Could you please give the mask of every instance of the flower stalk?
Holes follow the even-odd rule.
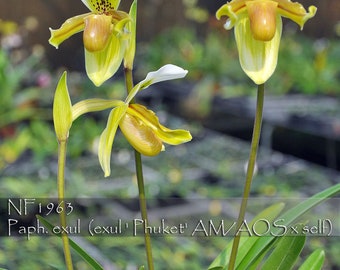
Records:
[[[251,144],[251,148],[247,167],[246,176],[242,200],[239,213],[236,229],[236,234],[233,241],[232,249],[229,262],[228,270],[232,270],[235,268],[235,264],[237,256],[237,252],[241,236],[239,230],[244,220],[250,191],[255,168],[259,142],[260,140],[262,121],[263,110],[264,96],[264,84],[258,85],[257,98],[256,111]]]
[[[148,223],[147,205],[146,200],[145,189],[143,173],[142,164],[142,160],[141,155],[138,151],[134,150],[135,158],[135,162],[137,181],[139,193],[139,200],[141,215],[143,222],[144,235],[145,249],[147,259],[148,269],[150,270],[154,270],[152,251],[151,236],[149,230],[145,230]]]
[[[58,173],[57,177],[58,197],[58,204],[62,210],[59,215],[61,227],[66,228],[67,226],[65,207],[65,170],[66,158],[67,140],[58,140]],[[64,254],[65,262],[67,270],[73,270],[73,267],[71,254],[68,235],[64,232],[61,237],[62,239]]]
[[[66,228],[67,225],[65,207],[65,174],[66,154],[67,142],[69,134],[69,131],[72,125],[72,107],[67,85],[67,75],[65,71],[59,81],[55,92],[53,106],[53,119],[55,131],[58,142],[58,169],[57,180],[58,200],[58,204],[62,210],[59,214],[60,222],[61,227]],[[62,239],[65,261],[67,270],[73,270],[72,260],[71,255],[68,236],[66,233],[62,233],[61,237]]]
[[[87,75],[95,86],[99,86],[114,75],[120,65],[124,61],[125,80],[127,92],[126,100],[115,100],[94,98],[80,101],[72,105],[66,82],[66,71],[62,76],[58,84],[55,95],[53,109],[53,117],[56,135],[59,143],[58,182],[58,193],[59,203],[64,209],[65,185],[65,180],[64,176],[66,156],[66,145],[72,123],[79,117],[86,113],[111,109],[106,126],[99,139],[98,152],[99,162],[104,172],[105,177],[110,176],[110,162],[112,147],[117,129],[120,128],[124,136],[135,150],[135,163],[139,194],[141,216],[144,222],[145,247],[148,267],[149,270],[154,270],[153,262],[150,231],[145,230],[148,223],[147,207],[141,155],[154,156],[165,150],[164,144],[176,145],[188,142],[193,138],[189,131],[179,129],[173,130],[161,125],[158,118],[154,112],[139,104],[135,104],[135,95],[140,91],[156,83],[185,77],[188,71],[172,64],[168,64],[155,71],[148,73],[145,79],[134,86],[132,73],[136,47],[136,32],[137,0],[134,0],[130,8],[129,14],[118,10],[120,0],[81,0],[91,12],[73,17],[65,21],[59,29],[50,29],[51,33],[50,44],[57,48],[62,43],[74,34],[83,31],[83,39],[85,55],[85,64]],[[62,235],[67,270],[73,270],[68,235]],[[63,211],[60,215],[61,226],[66,227],[66,215]]]
[[[148,221],[147,207],[145,190],[142,161],[141,154],[136,150],[134,150],[135,162],[136,173],[138,189],[140,209],[143,222],[144,235],[145,249],[147,259],[148,269],[153,270],[154,269],[152,253],[151,236],[149,232],[146,228]],[[132,71],[129,67],[124,69],[125,75],[125,82],[128,95],[133,88],[133,78]],[[133,98],[130,103],[131,104],[135,103],[134,98]]]
[[[228,18],[224,26],[227,30],[234,29],[236,43],[238,50],[240,63],[243,70],[246,74],[254,83],[258,85],[257,98],[257,103],[251,148],[247,169],[242,201],[237,222],[236,233],[233,242],[228,269],[234,270],[240,238],[241,237],[239,231],[244,219],[252,182],[256,160],[258,146],[260,138],[264,96],[264,84],[272,75],[276,68],[282,31],[282,17],[286,17],[298,24],[302,30],[306,21],[315,16],[317,9],[315,6],[310,6],[307,10],[299,3],[288,0],[232,0],[218,9],[216,13],[217,20],[226,15]]]

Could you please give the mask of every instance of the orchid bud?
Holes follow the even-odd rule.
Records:
[[[85,20],[85,26],[83,36],[84,47],[90,52],[97,52],[103,50],[107,46],[110,36],[112,32],[112,22],[111,24],[112,16],[102,15],[92,15],[88,16]]]
[[[276,30],[276,23],[277,9],[278,3],[271,1],[265,1],[267,0],[259,2],[258,1],[252,2],[250,1],[246,3],[248,14],[250,21],[250,26],[253,37],[257,40],[264,41],[270,41],[274,37]]]
[[[70,98],[67,85],[67,74],[68,73],[64,72],[59,81],[55,92],[53,104],[53,119],[54,123],[55,131],[58,141],[66,141],[69,135],[69,131],[72,125],[72,107]]]

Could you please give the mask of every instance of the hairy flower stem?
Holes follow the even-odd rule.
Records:
[[[58,189],[58,205],[61,210],[62,208],[62,210],[59,215],[61,227],[66,228],[67,222],[66,222],[65,199],[65,170],[66,154],[66,150],[67,142],[68,141],[64,140],[63,141],[59,141],[58,150],[58,174],[57,179],[58,185],[57,183]],[[64,232],[61,237],[62,239],[64,254],[67,270],[73,270],[73,267],[71,255],[68,235]]]
[[[145,249],[146,253],[147,261],[149,270],[154,270],[151,241],[151,237],[149,231],[145,229],[148,224],[147,206],[145,193],[144,182],[141,154],[135,150],[135,163],[137,179],[139,193],[139,197],[141,216],[144,222],[143,224],[144,230]],[[128,68],[124,69],[125,75],[125,82],[128,94],[132,90],[133,86],[133,81],[132,70]],[[133,104],[136,101],[132,100],[129,104]]]
[[[241,235],[240,236],[239,230],[242,225],[244,220],[249,196],[256,162],[256,158],[257,154],[261,131],[262,117],[263,112],[264,94],[264,84],[258,85],[256,111],[251,144],[251,149],[249,157],[246,175],[246,179],[243,194],[241,205],[240,209],[236,228],[237,228],[235,237],[234,238],[228,268],[228,270],[232,270],[235,268],[235,264],[237,256],[237,253]]]

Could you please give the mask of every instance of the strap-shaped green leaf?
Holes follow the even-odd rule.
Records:
[[[257,220],[266,219],[269,223],[276,218],[280,213],[284,207],[284,203],[277,203],[267,208],[261,212],[250,222],[248,226],[251,227]],[[228,265],[228,261],[230,256],[232,245],[231,241],[226,247],[214,261],[210,266],[208,270],[212,270],[225,269]],[[240,242],[237,261],[236,262],[236,267],[240,262],[247,254],[251,248],[259,238],[255,236],[252,237],[244,236],[240,238]],[[264,232],[267,228],[258,228],[258,233]]]
[[[83,249],[71,239],[69,239],[70,246],[94,269],[97,270],[103,270],[104,268],[94,259]],[[53,228],[54,226],[41,216],[37,215],[37,217],[41,222],[48,230],[53,232]],[[61,237],[61,234],[56,234],[54,233],[56,236]]]
[[[299,234],[295,236],[288,235],[284,236],[278,241],[277,245],[271,254],[268,258],[263,264],[261,269],[266,270],[270,270],[274,269],[279,270],[287,270],[292,269],[302,250],[304,246],[307,235]],[[297,229],[300,233],[303,224],[299,224]]]
[[[264,255],[271,245],[273,245],[275,240],[279,238],[274,236],[282,233],[282,228],[272,229],[272,236],[252,237],[248,237],[248,240],[245,241],[241,239],[239,250],[239,252],[242,248],[246,248],[242,245],[248,244],[255,239],[255,243],[252,243],[251,247],[246,254],[242,253],[238,253],[237,263],[239,262],[237,269],[249,269],[255,265],[259,261],[259,257]],[[288,210],[278,218],[284,221],[283,225],[288,226],[294,222],[295,220],[306,212],[327,199],[339,193],[340,191],[340,184],[332,186],[325,190],[318,193],[302,202],[296,206]],[[210,266],[208,270],[223,269],[227,269],[230,253],[231,243],[229,243],[227,247],[222,251]],[[241,257],[240,254],[244,254]]]
[[[321,270],[325,259],[325,254],[324,250],[320,249],[317,249],[311,254],[299,268],[299,270]]]
[[[291,224],[299,217],[312,208],[321,203],[330,197],[334,196],[340,192],[340,184],[338,184],[318,193],[302,202],[296,206],[288,210],[278,218],[284,221],[284,225],[288,227]],[[243,259],[242,264],[239,265],[239,269],[247,269],[253,265],[257,261],[258,257],[263,255],[264,250],[268,248],[268,245],[272,245],[274,240],[278,238],[273,235],[278,235],[282,234],[282,228],[272,229],[272,236],[264,237],[260,237],[252,247],[249,251],[247,255]]]

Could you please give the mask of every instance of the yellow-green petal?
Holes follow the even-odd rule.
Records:
[[[277,12],[282,16],[290,19],[299,25],[302,29],[305,22],[314,16],[317,10],[316,6],[310,6],[308,9],[308,13],[305,9],[300,3],[296,2],[292,2],[289,0],[272,0],[272,2],[278,3],[278,8]],[[226,23],[225,26],[226,29],[229,30],[233,27],[240,18],[240,15],[245,12],[247,8],[245,3],[257,2],[255,1],[261,2],[261,0],[233,0],[222,6],[216,13],[217,20],[224,16],[228,16],[229,18]]]
[[[83,100],[77,103],[72,106],[72,117],[73,121],[77,119],[80,116],[87,113],[91,112],[100,111],[111,108],[123,105],[125,104],[124,102],[119,100],[114,100],[98,99],[94,98],[96,99],[91,99]]]
[[[113,144],[115,135],[120,121],[126,112],[127,108],[127,105],[123,104],[125,105],[119,106],[117,107],[112,110],[109,116],[106,128],[105,128],[100,137],[98,151],[98,156],[100,164],[104,172],[105,177],[108,177],[110,174],[110,166],[112,146]]]
[[[155,130],[156,135],[165,143],[171,145],[177,145],[182,144],[188,142],[192,140],[192,137],[189,131],[181,129],[177,129],[173,130],[166,127],[160,124],[159,125],[158,129]]]
[[[75,16],[65,21],[59,29],[55,29],[55,30],[50,28],[51,36],[49,40],[49,43],[58,49],[58,46],[64,41],[73,35],[84,30],[85,23],[84,20],[90,13],[86,13],[81,15]]]
[[[55,94],[54,98],[53,107],[53,118],[55,130],[58,141],[65,141],[67,140],[72,123],[72,107],[67,86],[67,74],[68,73],[64,72],[58,83]]]
[[[129,69],[132,70],[133,68],[133,64],[135,55],[136,47],[136,31],[137,11],[137,0],[133,0],[135,1],[131,4],[129,15],[131,19],[128,23],[127,26],[127,31],[129,32],[129,36],[128,45],[125,53],[124,60],[124,67]]]
[[[242,13],[246,12],[246,9],[245,0],[234,0],[222,6],[221,7],[221,8],[217,10],[216,14],[216,18],[219,20],[222,16],[226,16],[230,18],[226,21],[225,27],[228,31],[229,30],[234,27],[234,26],[239,19],[242,14]]]
[[[144,124],[151,128],[159,139],[165,143],[172,145],[176,145],[184,143],[190,141],[192,137],[189,131],[184,130],[180,129],[172,130],[160,124],[159,119],[153,111],[149,110],[144,106],[137,104],[131,104],[128,109],[128,113],[135,116],[135,117],[140,119]]]
[[[315,6],[310,6],[308,9],[308,13],[303,6],[299,3],[295,2],[291,2],[290,0],[277,0],[275,1],[279,3],[278,8],[278,13],[282,16],[286,17],[290,19],[299,25],[301,29],[302,29],[306,21],[311,18],[315,16],[317,9]]]
[[[280,43],[282,28],[282,21],[281,17],[277,14],[276,21],[276,32],[272,40],[268,41],[263,41],[255,40],[251,32],[250,25],[249,17],[245,16],[236,24],[234,29],[235,33],[235,37],[238,49],[240,63],[243,70],[257,85],[262,84],[268,80],[275,70],[277,65],[278,53]]]
[[[109,11],[110,9],[114,9],[114,10],[118,9],[119,3],[120,5],[120,0],[80,0],[82,1],[84,5],[86,5],[88,9],[89,9],[93,12],[102,13]]]
[[[100,51],[96,52],[89,52],[85,47],[85,61],[86,71],[88,76],[93,83],[97,86],[99,86],[107,80],[113,76],[120,66],[122,62],[125,50],[126,45],[126,41],[120,38],[115,35],[111,35],[110,39],[106,48]]]

